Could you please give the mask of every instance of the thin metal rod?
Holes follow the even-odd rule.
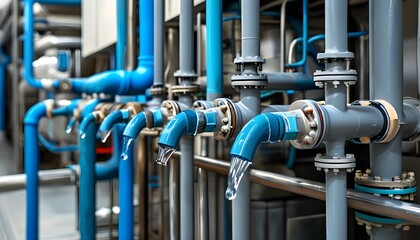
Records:
[[[74,171],[65,167],[64,169],[60,169],[48,170],[39,171],[38,174],[39,184],[43,186],[50,185],[75,185],[76,183],[77,177]],[[20,190],[25,188],[26,184],[26,174],[16,174],[14,175],[10,175],[0,176],[0,193],[10,191]]]
[[[372,213],[387,217],[399,219],[418,225],[420,225],[420,205],[392,199],[385,197],[377,196],[356,191],[351,189],[347,189],[347,199],[348,207],[358,210]],[[300,178],[292,177],[260,170],[251,169],[250,174],[251,183],[252,182],[301,195],[324,201],[326,200],[325,189],[325,184],[318,182]],[[227,175],[229,168],[229,162],[215,159],[198,156],[194,156],[194,164],[198,167],[211,171]],[[173,156],[178,156],[181,154],[177,151]]]

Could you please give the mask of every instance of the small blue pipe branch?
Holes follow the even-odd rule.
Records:
[[[236,138],[229,155],[252,162],[256,150],[259,144],[265,142],[271,143],[286,140],[291,140],[295,139],[299,131],[297,124],[297,120],[296,116],[287,112],[280,112],[276,113],[266,113],[260,114],[253,118],[245,125]]]

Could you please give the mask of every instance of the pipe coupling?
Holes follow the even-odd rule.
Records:
[[[375,107],[382,113],[384,120],[384,127],[378,135],[371,137],[366,137],[354,138],[350,141],[361,144],[380,143],[385,143],[391,141],[397,135],[400,128],[400,124],[398,115],[396,111],[393,106],[384,100],[373,100],[371,101],[356,101],[352,103],[352,105],[369,106]]]
[[[237,128],[239,120],[239,113],[236,109],[235,104],[230,100],[226,98],[219,98],[214,100],[214,107],[219,109],[219,115],[221,119],[221,124],[220,128],[216,128],[214,135],[215,138],[220,141],[225,141],[231,139],[234,135],[234,133],[238,130]]]

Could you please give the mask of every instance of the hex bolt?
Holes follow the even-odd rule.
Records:
[[[313,109],[310,107],[308,106],[303,109],[304,113],[308,115],[313,113]]]
[[[310,137],[315,138],[316,136],[316,132],[314,131],[310,131],[308,134]]]
[[[224,105],[220,107],[222,112],[226,112],[227,111],[227,107],[228,106]]]
[[[303,140],[305,143],[310,144],[312,143],[314,139],[313,138],[309,136],[305,136]]]
[[[172,110],[173,108],[172,104],[168,103],[166,107],[167,107],[168,110]]]
[[[410,230],[410,226],[408,225],[404,225],[403,227],[402,225],[402,230],[405,231],[406,231]]]
[[[221,132],[226,133],[229,131],[229,127],[227,126],[222,126],[221,128]]]
[[[381,181],[381,177],[379,176],[374,176],[374,180],[377,181]]]
[[[370,175],[371,174],[371,170],[370,169],[366,169],[365,172],[366,174]]]
[[[310,127],[315,128],[317,127],[317,123],[314,121],[312,121],[309,123]]]

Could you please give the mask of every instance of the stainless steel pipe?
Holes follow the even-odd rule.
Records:
[[[39,180],[39,184],[43,186],[50,185],[75,185],[77,182],[77,177],[76,173],[72,170],[67,168],[59,169],[47,170],[39,171],[38,176]],[[0,176],[0,193],[10,191],[20,190],[25,188],[26,184],[26,174],[16,174],[14,175],[10,175]]]
[[[377,196],[356,191],[351,189],[347,189],[347,197],[348,207],[358,210],[372,213],[387,217],[399,219],[418,225],[420,225],[420,205],[392,199],[385,197]],[[283,175],[259,170],[251,169],[250,174],[251,182],[305,196],[320,200],[325,201],[325,184],[314,181],[293,177]],[[194,164],[198,167],[211,171],[227,175],[229,168],[229,162],[215,159],[198,156],[194,156]],[[173,156],[179,156],[180,152],[176,152]]]

